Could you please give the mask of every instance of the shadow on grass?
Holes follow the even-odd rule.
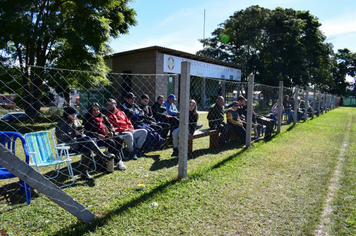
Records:
[[[103,226],[111,220],[115,216],[123,213],[131,208],[135,207],[158,194],[165,191],[168,188],[174,185],[180,181],[179,179],[171,179],[173,180],[168,180],[150,191],[144,193],[140,196],[122,205],[120,208],[112,210],[105,215],[101,217],[96,217],[94,221],[90,223],[79,222],[75,224],[69,225],[65,228],[53,234],[54,235],[73,235],[73,231],[77,235],[82,235],[89,232],[95,232],[99,228]],[[230,148],[239,148],[238,153],[231,155],[223,160],[210,167],[211,170],[219,168],[225,164],[238,156],[247,150],[247,148],[242,148],[241,150],[242,145],[237,147],[236,143],[234,144],[229,144],[222,150],[216,152],[224,151]],[[172,166],[175,162],[175,166],[178,162],[178,158],[160,161],[158,156],[153,157],[156,161],[151,168],[161,168],[165,165],[167,167]],[[206,174],[204,173],[195,173],[191,175],[184,181],[191,179],[196,179]]]

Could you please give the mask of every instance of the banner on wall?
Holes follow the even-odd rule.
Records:
[[[241,70],[224,66],[193,60],[185,58],[164,54],[164,65],[163,71],[168,73],[172,73],[181,74],[181,62],[186,61],[190,62],[191,66],[191,75],[196,76],[230,80],[241,81]]]

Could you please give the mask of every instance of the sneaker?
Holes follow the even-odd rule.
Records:
[[[131,152],[130,155],[130,159],[134,160],[138,160],[136,159],[138,158],[135,152]]]
[[[140,150],[142,149],[135,149],[135,153],[137,157],[146,157],[146,155]]]
[[[125,170],[127,168],[124,163],[120,160],[117,164],[116,164],[119,170]]]
[[[198,130],[204,126],[202,125],[196,125],[196,130]]]

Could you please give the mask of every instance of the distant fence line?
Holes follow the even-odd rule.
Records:
[[[169,94],[175,94],[178,98],[178,105],[180,111],[178,173],[179,178],[187,177],[188,166],[188,143],[189,139],[188,128],[189,123],[188,118],[188,99],[196,99],[199,110],[208,110],[211,105],[215,103],[218,96],[223,96],[227,104],[237,100],[241,94],[248,99],[247,108],[248,114],[247,127],[251,127],[251,116],[254,105],[257,113],[265,115],[271,112],[272,105],[279,99],[279,107],[281,108],[284,94],[295,99],[294,110],[298,109],[300,102],[304,101],[305,112],[302,116],[304,120],[311,116],[319,115],[338,106],[339,96],[323,93],[312,87],[303,89],[297,86],[292,88],[283,87],[283,82],[277,87],[255,83],[254,76],[250,75],[247,82],[242,82],[191,76],[189,62],[183,62],[181,74],[128,74],[108,73],[105,80],[98,73],[86,71],[66,70],[51,68],[32,67],[28,74],[24,75],[16,66],[10,67],[0,66],[0,77],[5,78],[0,81],[0,93],[17,95],[14,99],[15,107],[7,108],[9,112],[16,111],[29,111],[37,113],[28,120],[20,120],[20,123],[1,123],[0,127],[1,131],[15,131],[23,134],[41,130],[52,130],[57,122],[62,119],[62,107],[68,105],[77,107],[81,114],[85,114],[91,103],[98,102],[105,110],[107,100],[114,97],[120,105],[127,93],[132,92],[137,96],[136,102],[139,103],[142,94],[147,94],[150,98],[149,106],[153,104],[158,96],[163,95],[166,99]],[[251,145],[253,130],[247,128],[246,143],[247,147]],[[277,126],[277,133],[280,132],[280,128],[283,121],[282,117],[283,113],[280,108]],[[294,123],[298,122],[297,111],[292,119]],[[32,79],[27,81],[22,80],[27,76]]]

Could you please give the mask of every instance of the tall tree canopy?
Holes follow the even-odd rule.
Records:
[[[322,84],[330,82],[332,78],[330,72],[331,65],[329,56],[332,52],[332,45],[325,42],[326,38],[319,29],[321,25],[316,18],[307,11],[297,11],[290,9],[276,8],[275,10],[271,10],[257,6],[252,6],[246,9],[236,12],[223,23],[212,33],[213,37],[201,40],[205,47],[196,54],[242,65],[244,68],[242,74],[245,79],[249,74],[254,73],[256,82],[278,86],[279,80],[283,80],[285,86],[316,84]]]
[[[356,53],[353,53],[349,50],[345,48],[346,49],[339,49],[337,53],[335,53],[332,57],[332,65],[331,72],[334,79],[332,83],[328,85],[324,85],[327,86],[327,90],[331,93],[346,95],[348,93],[347,88],[350,84],[345,80],[347,74],[348,75],[352,77],[356,77]],[[353,95],[356,93],[352,93]]]
[[[88,70],[94,70],[98,72],[98,76],[88,76],[85,81],[74,81],[78,83],[99,82],[105,82],[105,74],[108,70],[102,57],[110,51],[108,43],[111,37],[115,38],[122,34],[127,34],[130,26],[136,25],[135,12],[126,5],[132,0],[78,0],[74,1],[68,0],[0,0],[0,48],[1,52],[0,59],[3,64],[19,64],[24,74],[30,66],[56,66],[62,68]],[[34,108],[35,114],[40,105],[37,100],[41,92],[38,88],[43,83],[42,79],[25,75],[22,82],[25,87],[23,96],[28,96],[29,109]],[[31,92],[26,95],[26,91]]]

